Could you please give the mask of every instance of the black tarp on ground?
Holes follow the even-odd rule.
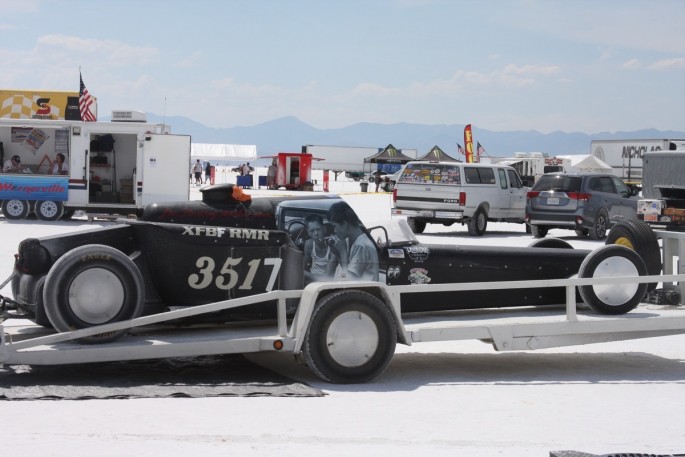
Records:
[[[76,365],[36,366],[17,365],[0,367],[0,400],[64,400],[199,397],[244,396],[295,396],[308,397],[325,395],[322,391],[276,373],[249,361],[241,355],[202,357],[100,363]]]

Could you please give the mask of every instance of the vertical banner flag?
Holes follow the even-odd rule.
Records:
[[[93,99],[86,88],[82,78],[81,73],[79,73],[80,79],[79,103],[79,107],[81,115],[81,120],[87,122],[95,122],[97,119],[91,108],[93,104]]]
[[[484,147],[478,142],[477,143],[477,154],[478,160],[480,163],[480,158],[482,154],[486,152]]]
[[[464,138],[466,154],[465,153],[466,158],[465,159],[466,163],[474,163],[473,156],[473,148],[472,133],[471,124],[468,124],[464,130]]]

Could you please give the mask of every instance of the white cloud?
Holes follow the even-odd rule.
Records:
[[[685,58],[673,58],[669,59],[666,59],[655,62],[649,65],[648,68],[651,70],[667,70],[683,68],[685,67]]]
[[[54,48],[59,52],[63,52],[83,56],[90,58],[96,56],[101,60],[105,55],[108,63],[119,66],[142,65],[151,63],[157,60],[159,55],[159,50],[151,46],[133,46],[119,41],[111,40],[86,39],[74,36],[60,35],[45,35],[38,38],[38,45],[46,46]]]
[[[627,61],[622,64],[622,68],[629,69],[637,69],[642,68],[642,66],[641,62],[637,59],[632,59]]]

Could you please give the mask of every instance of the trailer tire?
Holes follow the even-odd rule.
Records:
[[[613,244],[603,246],[593,251],[585,258],[580,267],[578,273],[578,278],[624,277],[629,276],[647,276],[647,268],[643,260],[635,251],[623,246]],[[645,296],[647,289],[647,283],[623,283],[621,284],[602,284],[583,286],[579,286],[579,293],[584,302],[593,310],[602,314],[624,314],[635,308]]]
[[[482,236],[486,232],[488,220],[487,214],[485,210],[481,207],[479,207],[474,214],[472,218],[470,218],[467,224],[468,232],[470,236]]]
[[[355,290],[343,290],[326,296],[316,304],[302,349],[305,361],[311,370],[323,380],[334,383],[361,383],[369,381],[380,375],[386,368],[394,353],[397,342],[396,324],[388,307],[378,298],[366,292]]]
[[[54,263],[46,278],[43,295],[43,301],[48,319],[56,330],[63,332],[136,318],[142,314],[145,295],[145,288],[142,275],[131,259],[122,252],[109,246],[93,244],[79,247],[67,252]],[[78,342],[90,344],[110,342],[117,339],[129,330],[125,329],[81,338]]]
[[[558,238],[540,238],[530,243],[528,247],[543,248],[552,248],[573,249],[572,245],[566,241]]]
[[[6,219],[13,220],[18,220],[25,219],[29,215],[30,211],[30,206],[29,202],[25,200],[15,199],[8,200],[3,200],[1,209],[3,214]]]
[[[47,200],[45,201],[37,201],[34,208],[34,212],[36,216],[39,220],[46,221],[54,221],[59,219],[63,216],[64,212],[64,207],[62,202],[56,201]]]
[[[532,225],[530,226],[533,237],[538,238],[543,238],[547,235],[548,231],[548,227],[547,226],[537,225]]]
[[[612,227],[607,237],[606,244],[615,244],[627,247],[637,252],[643,260],[647,268],[648,275],[659,275],[662,269],[661,250],[657,237],[649,225],[649,224],[639,220],[620,221]],[[653,290],[657,288],[657,283],[648,283],[648,290]]]

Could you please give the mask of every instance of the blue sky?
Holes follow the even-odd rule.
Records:
[[[1,0],[0,5],[0,89],[78,90],[79,65],[89,91],[98,98],[100,116],[110,114],[112,109],[135,109],[167,116],[185,116],[212,127],[248,126],[291,115],[317,128],[337,128],[360,122],[440,124],[472,124],[491,131],[528,130],[596,133],[647,128],[684,130],[685,126],[685,2],[676,0],[564,1],[512,0],[451,1],[445,0],[329,0],[161,1],[153,0],[79,1]]]

